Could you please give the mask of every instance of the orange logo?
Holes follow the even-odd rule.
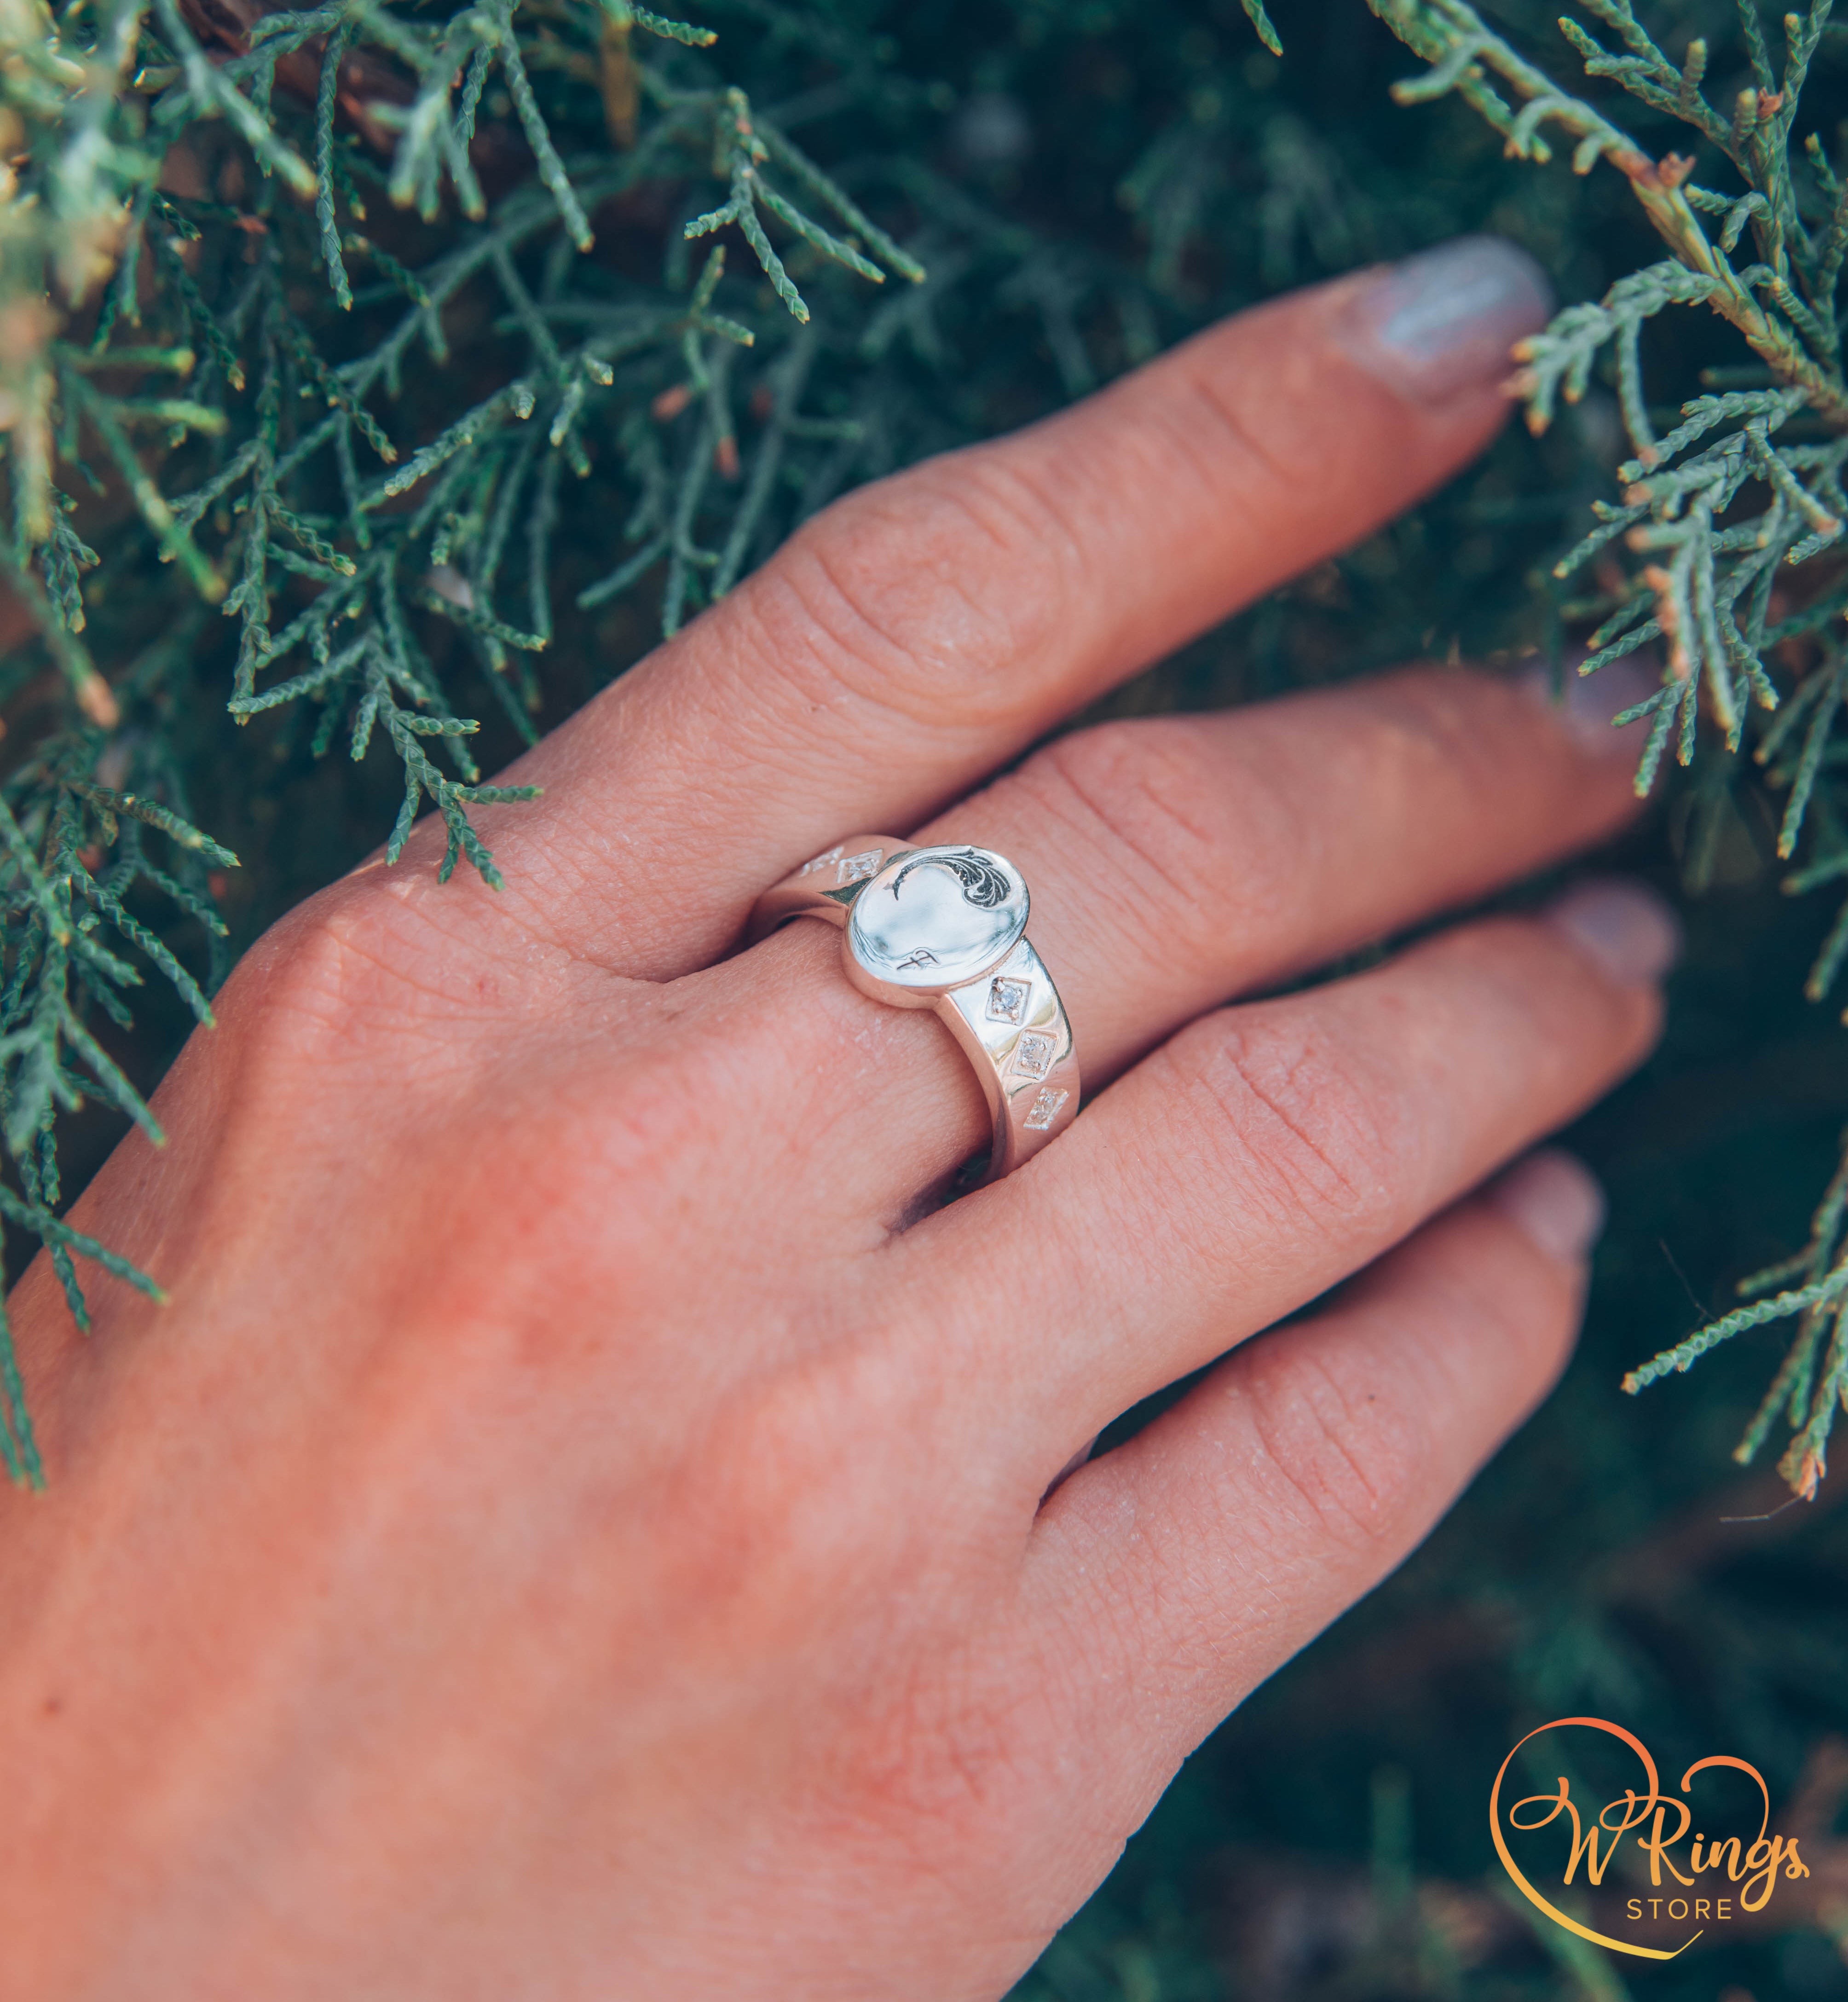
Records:
[[[1620,1726],[1594,1717],[1557,1719],[1525,1734],[1504,1760],[1491,1793],[1491,1828],[1496,1852],[1521,1894],[1553,1920],[1579,1937],[1613,1951],[1654,1960],[1672,1960],[1710,1926],[1764,1909],[1780,1880],[1808,1877],[1796,1839],[1770,1833],[1770,1796],[1763,1776],[1745,1760],[1720,1754],[1696,1760],[1680,1778],[1679,1797],[1661,1792],[1655,1762],[1639,1737]],[[1551,1732],[1574,1729],[1595,1731],[1621,1742],[1640,1763],[1645,1788],[1626,1787],[1587,1821],[1564,1774],[1553,1791],[1531,1794],[1504,1807],[1502,1796],[1509,1769],[1524,1748]],[[1550,1864],[1564,1850],[1560,1883],[1570,1889],[1580,1879],[1592,1890],[1602,1887],[1606,1871],[1629,1836],[1647,1857],[1648,1892],[1641,1890],[1641,1863],[1627,1854],[1619,1873],[1634,1892],[1620,1899],[1620,1918],[1661,1937],[1662,1926],[1694,1927],[1676,1946],[1655,1946],[1601,1932],[1560,1909],[1536,1888],[1510,1850],[1509,1833],[1523,1838],[1551,1829]],[[1755,1789],[1759,1819],[1756,1837],[1733,1833],[1710,1839],[1694,1828],[1694,1784],[1698,1775],[1721,1769],[1745,1775]],[[1603,1924],[1618,1924],[1619,1900],[1605,1900]],[[1518,1845],[1532,1868],[1541,1845],[1523,1839]]]

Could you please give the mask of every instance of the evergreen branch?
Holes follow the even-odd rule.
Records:
[[[489,0],[490,13],[499,31],[500,65],[521,126],[537,162],[540,178],[552,194],[567,230],[580,253],[589,251],[594,242],[591,226],[535,99],[512,28],[513,0]]]
[[[167,1304],[167,1295],[150,1276],[92,1237],[73,1229],[47,1212],[20,1199],[13,1191],[0,1183],[0,1216],[48,1245],[56,1245],[87,1259],[159,1304]]]
[[[1656,163],[1627,135],[1589,106],[1559,92],[1552,81],[1491,32],[1464,0],[1369,0],[1374,11],[1401,40],[1435,65],[1423,78],[1394,89],[1401,102],[1445,94],[1489,71],[1526,101],[1523,111],[1510,120],[1503,106],[1491,120],[1507,134],[1509,152],[1525,158],[1544,159],[1536,137],[1541,124],[1550,120],[1578,139],[1574,166],[1583,173],[1605,156],[1625,175],[1645,214],[1693,284],[1680,302],[1703,299],[1729,320],[1784,384],[1803,389],[1808,403],[1831,427],[1848,431],[1848,392],[1838,371],[1812,358],[1787,321],[1765,309],[1723,252],[1708,239],[1683,189],[1693,163],[1671,155]],[[1543,425],[1552,410],[1543,371],[1533,378],[1531,420]],[[1599,11],[1616,25],[1630,20],[1628,8],[1614,4]],[[1534,344],[1536,360],[1567,316]]]
[[[181,16],[176,0],[152,0],[163,39],[180,61],[192,108],[201,117],[223,115],[265,167],[280,174],[298,194],[312,197],[316,192],[316,175],[299,155],[275,135],[274,127],[206,56]]]
[[[470,605],[458,603],[437,591],[427,590],[419,594],[419,601],[424,607],[467,630],[521,651],[538,652],[543,650],[548,642],[542,633],[521,632]]]
[[[1625,1393],[1634,1395],[1669,1373],[1684,1373],[1700,1358],[1739,1332],[1837,1300],[1848,1289],[1848,1268],[1813,1283],[1738,1309],[1710,1322],[1689,1338],[1627,1373],[1621,1383]]]
[[[105,914],[123,936],[141,950],[169,981],[202,1026],[211,1027],[216,1023],[207,999],[189,973],[159,936],[133,917],[112,893],[95,882],[85,873],[78,878],[83,894]]]
[[[1263,45],[1273,56],[1281,58],[1284,52],[1280,38],[1267,14],[1263,0],[1240,0],[1240,4]]]
[[[602,0],[606,10],[618,27],[640,26],[650,33],[694,48],[702,49],[710,47],[719,39],[714,31],[657,14],[624,0]]]
[[[342,19],[327,41],[322,65],[315,121],[316,213],[319,228],[322,256],[339,307],[350,312],[353,297],[342,255],[342,245],[335,214],[336,189],[333,173],[334,125],[339,72],[355,29],[350,19]]]
[[[1797,1407],[1800,1428],[1780,1463],[1779,1471],[1800,1498],[1811,1498],[1826,1468],[1825,1450],[1838,1408],[1848,1387],[1848,1312],[1837,1311],[1824,1364],[1815,1374],[1813,1390],[1804,1379],[1808,1376],[1810,1359],[1807,1355],[1791,1390],[1791,1404]],[[1809,1401],[1807,1414],[1800,1409],[1801,1393],[1808,1391]]]
[[[507,385],[467,412],[386,480],[378,491],[378,499],[390,498],[408,490],[459,453],[474,445],[509,416],[522,423],[530,418],[535,405],[532,389],[522,380]]]
[[[868,218],[849,195],[778,128],[758,117],[752,123],[770,158],[790,170],[812,195],[830,206],[849,231],[862,238],[874,253],[903,277],[915,283],[922,283],[928,275],[925,267]],[[1249,0],[1257,9],[1254,21],[1263,16],[1262,0]]]
[[[773,156],[778,158],[853,229],[877,246],[904,276],[921,282],[924,269],[870,222],[850,198],[783,135],[759,127],[744,92],[734,86],[726,90],[717,126],[719,153],[730,180],[727,202],[685,224],[685,237],[690,242],[731,224],[738,227],[783,304],[800,324],[808,321],[810,309],[771,244],[757,213],[759,203],[826,256],[873,282],[883,283],[884,270],[789,202],[763,179],[759,166]]]
[[[122,430],[110,401],[95,392],[81,375],[73,372],[66,378],[66,392],[97,433],[129,488],[140,514],[158,539],[162,560],[177,560],[201,597],[214,603],[225,596],[225,583],[176,520]]]
[[[166,834],[180,846],[222,867],[239,867],[239,857],[188,821],[155,801],[72,778],[62,780],[65,790],[99,809],[106,817],[106,839],[114,839],[113,829],[107,818],[119,815],[132,818]]]

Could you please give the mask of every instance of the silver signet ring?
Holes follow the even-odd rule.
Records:
[[[755,942],[795,916],[821,917],[843,930],[842,961],[849,981],[871,998],[900,1008],[933,1008],[968,1055],[982,1086],[992,1117],[993,1142],[984,1182],[1011,1172],[1068,1125],[1078,1111],[1080,1080],[1070,1025],[1051,976],[1025,934],[1030,900],[1026,883],[1013,864],[995,851],[963,845],[917,847],[883,835],[855,835],[804,865],[763,894],[753,911],[749,935]]]

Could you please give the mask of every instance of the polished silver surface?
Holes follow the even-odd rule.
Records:
[[[900,852],[863,883],[852,905],[847,929],[849,949],[859,968],[877,982],[935,997],[989,972],[1003,960],[1025,933],[1030,902],[1027,886],[1011,863],[990,849],[945,845]]]
[[[985,1181],[1009,1173],[1069,1125],[1079,1107],[1079,1076],[1069,1024],[1051,975],[1024,933],[1030,903],[1027,886],[1014,865],[994,851],[961,844],[917,847],[886,836],[861,835],[836,846],[766,891],[754,910],[750,933],[760,939],[793,916],[818,916],[843,929],[842,965],[851,982],[872,998],[900,1007],[935,1009],[969,1058],[989,1104],[994,1138]]]

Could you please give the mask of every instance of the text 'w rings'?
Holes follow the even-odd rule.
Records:
[[[1025,935],[1030,900],[1026,883],[1009,861],[991,850],[963,845],[917,847],[884,835],[857,835],[811,861],[763,894],[752,913],[751,937],[760,939],[793,916],[818,916],[843,929],[842,962],[850,982],[870,997],[899,1007],[934,1009],[969,1057],[990,1107],[994,1139],[985,1181],[1009,1173],[1069,1125],[1079,1107],[1079,1076],[1069,1024],[1051,977]]]

